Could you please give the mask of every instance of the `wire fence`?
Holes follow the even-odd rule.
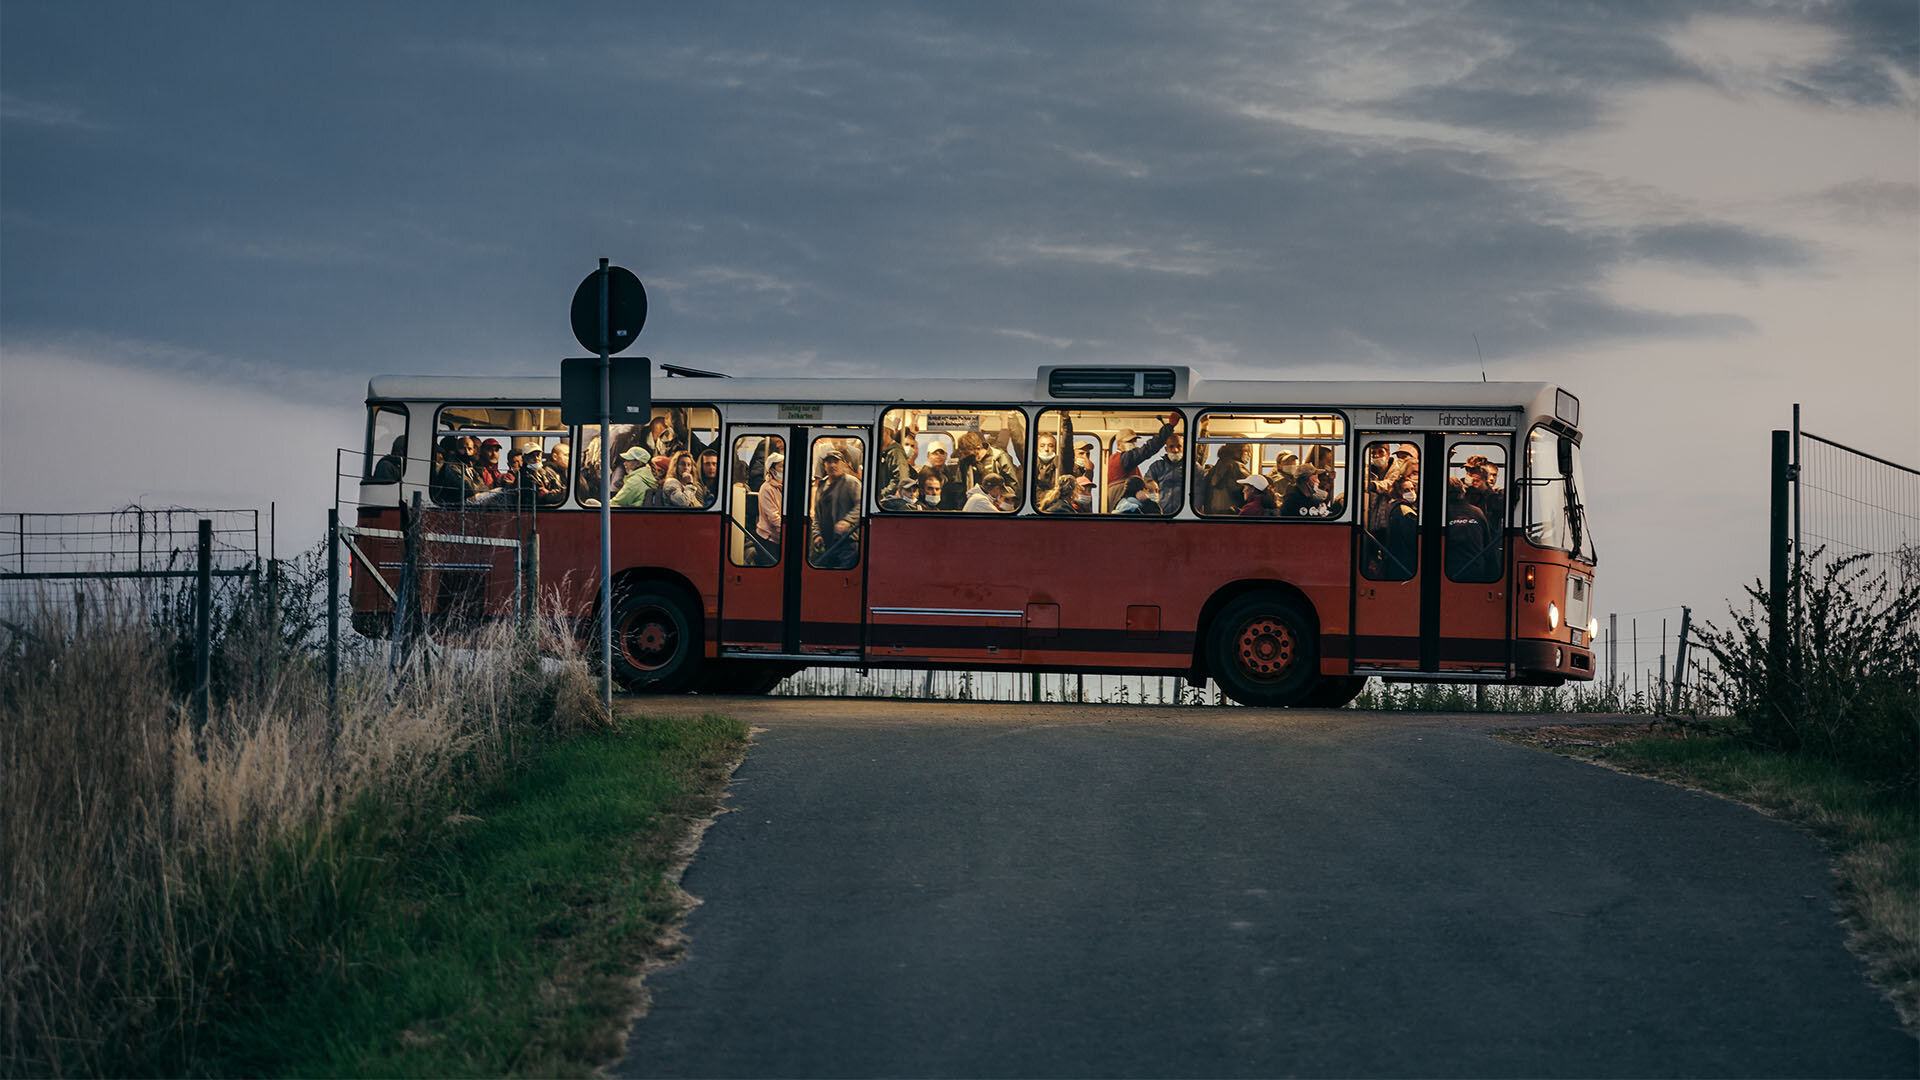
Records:
[[[260,511],[248,509],[145,508],[133,505],[116,511],[0,514],[0,609],[16,611],[24,604],[72,606],[78,597],[107,590],[117,598],[142,602],[170,592],[198,572],[201,521],[210,523],[210,575],[218,579],[260,574]]]
[[[1822,568],[1844,558],[1859,558],[1869,575],[1882,576],[1896,589],[1920,574],[1920,471],[1800,429],[1796,406],[1795,550],[1810,560],[1809,576],[1817,579]]]

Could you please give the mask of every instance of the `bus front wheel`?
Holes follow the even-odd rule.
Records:
[[[699,668],[699,632],[685,599],[675,590],[643,583],[616,594],[612,618],[613,638],[612,669],[615,680],[626,690],[653,693],[675,693],[689,686]]]
[[[1319,681],[1318,636],[1311,619],[1295,601],[1268,593],[1248,593],[1228,603],[1214,619],[1209,636],[1209,668],[1224,693],[1244,705],[1289,707],[1304,703]]]

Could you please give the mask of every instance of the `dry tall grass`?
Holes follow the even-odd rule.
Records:
[[[555,635],[490,628],[468,647],[394,673],[371,652],[343,672],[338,726],[327,721],[323,662],[294,635],[251,619],[246,601],[228,604],[221,645],[227,678],[198,747],[173,667],[180,645],[168,621],[125,599],[103,594],[91,601],[83,628],[57,607],[42,605],[0,629],[0,1073],[50,1076],[196,1072],[196,1041],[225,995],[243,995],[287,959],[327,962],[335,918],[386,879],[407,845],[446,826],[458,793],[509,763],[535,729],[603,723],[592,678]]]

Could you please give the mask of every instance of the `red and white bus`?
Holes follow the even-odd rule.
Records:
[[[1549,684],[1592,679],[1594,549],[1581,498],[1579,400],[1543,383],[1206,380],[1184,367],[1040,367],[1036,379],[658,378],[650,423],[614,425],[610,454],[601,454],[598,429],[561,426],[558,378],[378,377],[369,383],[367,451],[358,526],[395,530],[401,506],[421,495],[429,533],[538,537],[540,580],[576,586],[542,591],[546,609],[597,626],[599,467],[611,461],[615,676],[630,690],[762,690],[803,665],[1182,675],[1251,705],[1341,705],[1371,676],[1407,680]],[[425,565],[418,594],[428,615],[460,602],[497,615],[511,608],[515,570],[510,555],[482,548]],[[357,628],[376,636],[392,626],[392,600],[363,567],[351,590]],[[390,576],[398,550],[387,540],[374,569]]]

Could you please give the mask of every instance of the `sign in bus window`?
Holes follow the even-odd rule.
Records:
[[[1457,582],[1488,583],[1499,581],[1503,575],[1503,539],[1506,517],[1506,490],[1503,480],[1506,462],[1506,449],[1498,443],[1457,443],[1449,449],[1445,515],[1446,529],[1445,571],[1449,579]]]
[[[565,501],[570,452],[558,409],[538,406],[453,406],[442,407],[436,418],[428,494],[437,505],[487,509],[506,509],[556,506]]]
[[[1042,411],[1036,425],[1033,497],[1039,513],[1063,515],[1083,514],[1161,516],[1177,513],[1185,490],[1185,418],[1180,412],[1115,409],[1053,410]]]
[[[729,555],[734,566],[763,567],[779,565],[784,530],[786,441],[778,435],[748,435],[737,438],[733,444],[732,479],[729,507]]]
[[[611,507],[619,509],[699,510],[714,506],[719,494],[719,416],[712,406],[654,406],[650,424],[615,424],[609,429],[612,451],[608,486]],[[580,431],[586,446],[578,472],[575,492],[582,506],[598,507],[601,452],[598,426],[585,426]]]
[[[852,569],[858,565],[862,540],[863,490],[862,482],[863,440],[857,437],[822,437],[814,441],[812,451],[813,463],[808,498],[809,513],[808,565],[822,569]]]
[[[1193,499],[1195,511],[1203,516],[1269,518],[1321,521],[1344,519],[1347,507],[1346,421],[1340,414],[1286,413],[1215,413],[1204,414],[1198,421],[1199,466]]]
[[[1367,469],[1361,481],[1362,515],[1361,570],[1369,580],[1402,581],[1413,579],[1418,563],[1419,527],[1419,446],[1413,442],[1369,441],[1362,450]]]
[[[939,511],[1005,514],[1020,509],[1026,418],[1018,409],[983,409],[955,406],[925,408],[893,409],[883,413],[880,426],[880,453],[874,476],[876,503],[881,510],[891,512]]]

